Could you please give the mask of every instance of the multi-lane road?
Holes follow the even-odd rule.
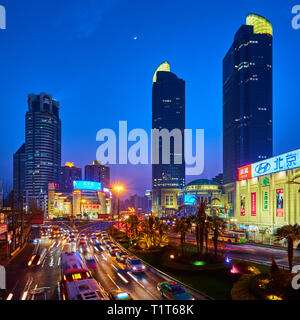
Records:
[[[77,250],[82,251],[78,242],[69,242],[61,238],[56,239],[42,238],[42,242],[35,244],[28,244],[9,264],[6,268],[7,272],[7,289],[5,293],[2,292],[2,299],[11,300],[56,300],[61,299],[59,288],[59,283],[61,279],[61,252],[73,251]],[[145,272],[138,274],[133,274],[122,264],[116,261],[104,247],[97,249],[89,239],[88,242],[88,252],[82,256],[92,255],[96,262],[96,268],[90,271],[95,279],[99,282],[106,292],[120,290],[128,292],[134,300],[161,300],[162,298],[157,289],[157,284],[162,281],[171,280],[160,274],[155,270],[149,267],[146,268]],[[90,227],[86,227],[78,228],[80,233],[91,231],[102,231],[107,229],[110,224],[104,223],[97,223]],[[197,299],[208,299],[197,292],[186,288]],[[61,228],[69,229],[69,227],[61,224]]]

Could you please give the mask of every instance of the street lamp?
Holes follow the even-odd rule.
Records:
[[[113,189],[117,192],[118,198],[117,208],[118,220],[118,226],[119,228],[120,218],[120,192],[124,190],[125,189],[121,186],[119,185],[115,185]]]

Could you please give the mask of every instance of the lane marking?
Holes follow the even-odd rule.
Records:
[[[106,274],[109,278],[114,284],[118,289],[119,291],[120,289],[120,288],[112,278],[107,272]]]

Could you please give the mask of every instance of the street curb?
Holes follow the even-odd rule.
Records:
[[[111,236],[115,243],[117,243],[119,247],[120,246],[122,250],[128,253],[130,253],[130,255],[134,256],[143,262],[144,264],[152,269],[160,275],[166,280],[168,281],[171,280],[176,282],[187,288],[191,291],[193,291],[198,294],[206,298],[208,299],[206,300],[216,300],[211,297],[196,289],[188,285],[183,283],[177,279],[172,277],[171,276],[156,268],[151,265],[140,258],[135,256],[134,254],[126,249],[118,242]]]

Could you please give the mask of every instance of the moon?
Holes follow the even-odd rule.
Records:
[[[136,36],[132,39],[137,40],[139,38]]]

